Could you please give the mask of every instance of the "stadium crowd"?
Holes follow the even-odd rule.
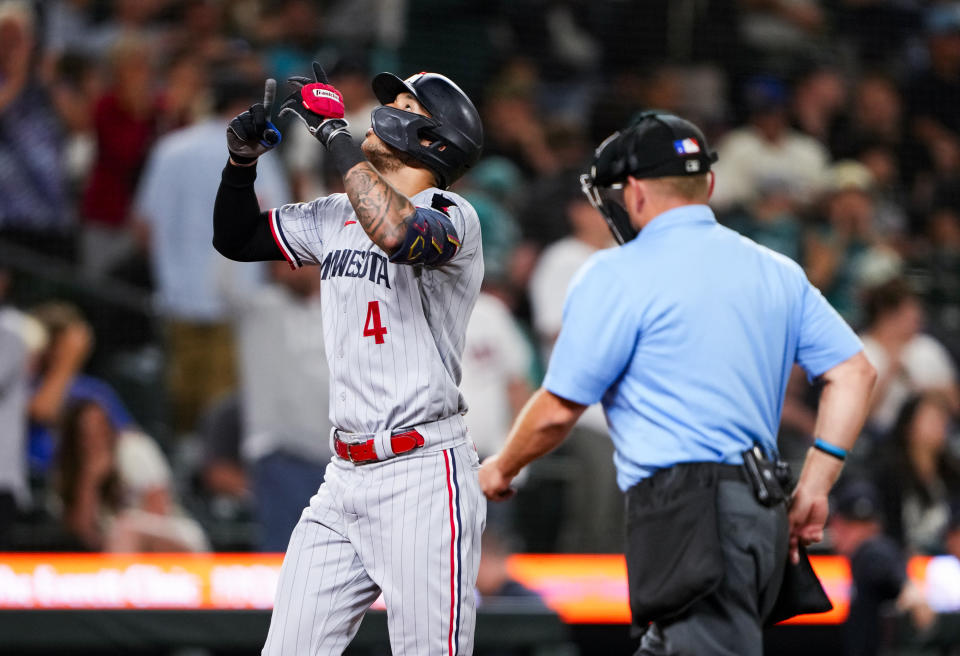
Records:
[[[471,409],[466,418],[482,456],[493,453],[541,374],[560,325],[566,285],[591,252],[614,245],[605,224],[580,193],[578,179],[596,145],[643,108],[673,111],[701,125],[720,155],[712,204],[722,223],[802,264],[809,278],[860,333],[879,377],[868,425],[847,468],[830,547],[853,556],[859,543],[848,529],[875,525],[893,541],[895,555],[959,553],[956,533],[960,522],[960,386],[960,70],[960,3],[917,0],[712,0],[708,2],[591,2],[567,0],[1,0],[0,16],[0,546],[19,549],[176,550],[283,548],[289,530],[329,460],[326,369],[319,325],[320,282],[313,271],[227,262],[211,248],[213,199],[226,157],[224,130],[228,119],[260,98],[264,78],[308,74],[312,60],[322,62],[345,99],[351,131],[361,139],[376,101],[368,83],[377,71],[440,71],[458,82],[481,108],[487,138],[482,159],[455,188],[478,209],[483,231],[485,285],[468,332],[462,389]],[[490,521],[529,551],[621,551],[620,504],[602,412],[594,408],[560,450],[525,473],[521,495],[491,512]],[[338,192],[339,179],[319,147],[299,126],[280,123],[284,143],[259,166],[262,207]],[[781,434],[781,453],[796,464],[812,441],[816,390],[800,374],[787,387]]]

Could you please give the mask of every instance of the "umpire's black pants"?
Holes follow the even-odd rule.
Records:
[[[725,563],[725,575],[718,589],[695,603],[684,615],[665,623],[654,623],[644,635],[636,656],[763,656],[762,636],[763,622],[772,608],[780,587],[786,563],[788,546],[788,523],[784,504],[769,508],[758,503],[746,482],[722,480],[718,483],[717,516],[720,541]]]

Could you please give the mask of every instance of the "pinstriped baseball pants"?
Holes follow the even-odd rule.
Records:
[[[355,634],[366,611],[382,592],[387,609],[390,642],[393,655],[437,656],[472,653],[475,618],[475,587],[486,506],[477,481],[478,458],[471,442],[442,450],[418,451],[378,463],[357,466],[335,457],[327,467],[324,484],[310,501],[293,532],[283,562],[264,656],[341,654]]]

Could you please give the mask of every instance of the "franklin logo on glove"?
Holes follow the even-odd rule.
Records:
[[[312,112],[326,118],[344,118],[344,104],[342,96],[333,86],[319,82],[315,82],[302,86],[301,90],[302,106]]]

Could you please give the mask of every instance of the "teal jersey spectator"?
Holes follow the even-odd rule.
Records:
[[[799,263],[801,256],[802,234],[798,219],[794,215],[787,213],[781,214],[766,220],[760,220],[747,211],[732,213],[725,222],[727,226],[759,244],[785,256]]]

